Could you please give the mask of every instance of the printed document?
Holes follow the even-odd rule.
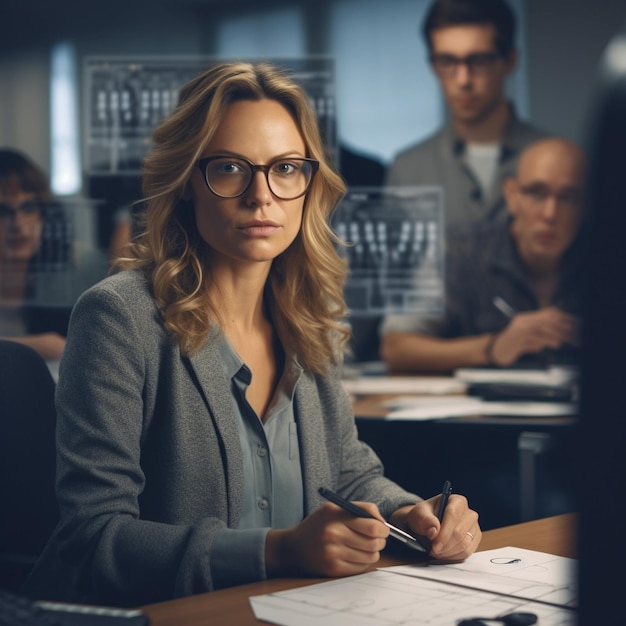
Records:
[[[576,560],[518,548],[508,547],[474,554],[463,563],[446,565],[422,564],[386,568],[363,574],[270,594],[250,597],[255,618],[283,626],[399,626],[403,625],[452,626],[462,619],[499,617],[514,612],[530,612],[537,615],[540,626],[576,626]]]

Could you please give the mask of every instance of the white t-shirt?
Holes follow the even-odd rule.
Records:
[[[467,163],[474,173],[480,184],[483,196],[487,197],[490,196],[495,179],[500,151],[501,147],[500,143],[483,144],[467,143],[465,147],[465,154]]]

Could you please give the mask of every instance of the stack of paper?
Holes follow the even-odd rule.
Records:
[[[564,366],[554,366],[547,369],[527,369],[519,368],[504,369],[498,368],[460,368],[455,371],[455,378],[467,384],[484,383],[504,383],[526,385],[559,386],[572,384],[578,378],[578,372],[576,368]]]
[[[467,386],[464,382],[452,376],[362,376],[354,379],[346,379],[342,381],[345,389],[354,395],[403,394],[454,394],[465,393]]]
[[[393,401],[392,406],[396,407],[385,418],[389,420],[423,420],[440,419],[463,416],[509,416],[534,417],[576,416],[578,407],[573,403],[541,402],[509,401],[488,401],[472,396],[439,396],[428,398],[400,398]]]
[[[541,626],[574,626],[576,622],[576,561],[539,552],[508,547],[474,554],[463,563],[451,565],[410,565],[383,569],[360,575],[271,594],[250,597],[250,603],[257,619],[284,626],[390,626],[412,624],[428,626],[450,626],[463,619],[500,617],[515,612],[530,612],[536,615]]]

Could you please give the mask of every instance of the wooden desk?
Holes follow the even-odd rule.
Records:
[[[474,424],[498,426],[510,426],[539,427],[546,426],[551,428],[572,426],[575,422],[575,416],[537,417],[519,417],[515,416],[507,417],[475,415],[471,416],[451,417],[443,419],[433,419],[428,423],[437,422],[452,424]],[[384,419],[391,411],[383,405],[387,401],[393,401],[398,395],[380,394],[382,395],[373,394],[356,397],[353,402],[353,409],[356,418],[366,420]]]
[[[149,615],[151,626],[244,626],[266,623],[255,620],[248,597],[321,582],[326,579],[274,579],[267,581],[250,584],[165,602],[144,607],[145,612]],[[575,557],[575,516],[570,514],[552,517],[485,532],[480,546],[481,550],[503,547],[508,545],[545,552],[561,556]],[[399,564],[403,561],[385,556],[379,566],[389,566]]]

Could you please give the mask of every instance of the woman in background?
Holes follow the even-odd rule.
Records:
[[[328,218],[346,189],[322,147],[314,113],[302,88],[269,65],[222,64],[205,71],[182,89],[177,109],[154,133],[155,147],[144,163],[145,224],[120,272],[87,291],[75,305],[57,393],[58,431],[57,492],[62,518],[26,589],[34,597],[126,605],[138,605],[276,576],[342,576],[361,572],[376,563],[389,535],[383,518],[430,539],[434,558],[463,559],[476,550],[482,531],[464,496],[452,495],[441,525],[436,514],[440,495],[425,501],[384,478],[380,462],[371,449],[358,440],[350,402],[340,382],[342,347],[347,339],[343,293],[345,267],[336,252]],[[321,498],[317,490],[323,486],[359,503],[378,519],[357,518]]]
[[[50,255],[43,237],[46,220],[55,219],[51,214],[51,195],[46,175],[24,155],[15,150],[1,149],[0,154],[0,338],[22,343],[34,349],[46,360],[59,360],[64,348],[70,311],[70,307],[49,307],[37,300],[37,273]],[[54,255],[57,260],[60,253],[67,257],[67,250],[61,250]]]

